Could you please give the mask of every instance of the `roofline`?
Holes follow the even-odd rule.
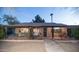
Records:
[[[57,23],[27,23],[25,24],[21,23],[21,24],[9,25],[2,25],[5,27],[61,27],[74,28],[78,28],[79,26],[79,25],[68,25]],[[39,25],[42,24],[44,25]],[[31,24],[31,25],[30,26],[30,24]],[[54,25],[53,26],[53,24],[54,24]],[[59,25],[58,26],[58,24],[59,24]]]
[[[21,23],[21,24],[9,25],[3,25],[6,27],[63,27],[68,26],[64,24],[54,23]]]

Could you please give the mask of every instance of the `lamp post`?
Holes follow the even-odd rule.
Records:
[[[54,36],[54,31],[53,26],[51,31],[52,33],[52,40]],[[50,14],[51,18],[51,23],[53,23],[53,13]]]
[[[50,14],[51,18],[51,23],[53,23],[53,13]]]

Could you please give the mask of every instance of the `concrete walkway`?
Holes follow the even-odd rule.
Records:
[[[79,52],[79,40],[52,40],[48,39],[50,40],[46,39],[45,38],[45,42],[46,50],[49,52]]]
[[[63,40],[65,41],[61,40],[63,41],[55,41],[58,42],[60,46],[64,49],[65,52],[79,52],[79,40]]]
[[[46,39],[45,38],[45,43],[46,51],[49,52],[64,52],[64,50],[58,43],[54,41],[49,39],[50,40]]]

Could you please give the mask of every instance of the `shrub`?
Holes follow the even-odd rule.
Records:
[[[3,39],[5,36],[4,28],[2,27],[0,27],[0,39]]]
[[[71,31],[71,33],[72,37],[73,37],[77,39],[79,39],[79,28],[73,28]]]

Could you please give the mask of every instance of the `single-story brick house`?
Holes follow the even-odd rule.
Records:
[[[15,34],[15,36],[21,37],[25,37],[30,38],[28,37],[32,38],[30,37],[35,38],[42,38],[46,37],[52,39],[65,39],[69,36],[68,35],[67,29],[70,28],[75,27],[75,26],[69,26],[64,24],[54,23],[19,23],[21,24],[9,25],[4,25],[4,26],[6,30],[7,33],[7,27],[8,28],[12,28],[15,30],[13,31]],[[76,26],[76,28],[77,27],[79,26]],[[9,30],[11,29],[8,29]],[[7,35],[7,34],[6,33],[6,35]]]

